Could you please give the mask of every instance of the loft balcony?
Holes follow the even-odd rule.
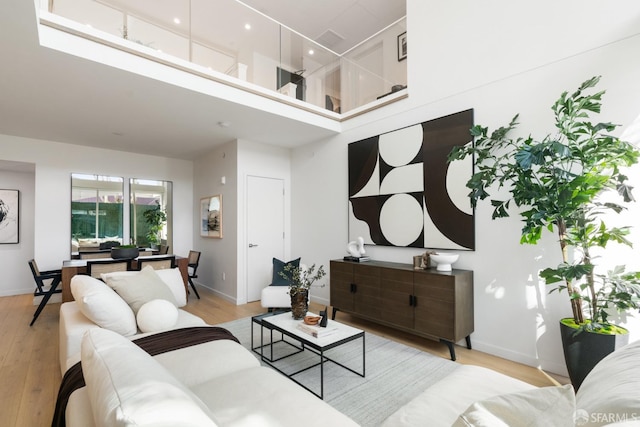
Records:
[[[336,53],[241,2],[234,0],[187,0],[128,2],[121,0],[40,0],[40,24],[59,30],[238,89],[289,105],[335,121],[341,121],[407,97],[406,17],[402,16],[365,40],[341,53]],[[325,45],[334,43],[339,34],[327,31],[321,37]]]

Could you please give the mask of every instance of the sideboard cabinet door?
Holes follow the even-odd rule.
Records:
[[[383,268],[381,275],[381,314],[380,319],[391,324],[404,328],[414,329],[414,311],[412,306],[414,287],[414,280],[413,271],[387,268]]]
[[[330,261],[330,302],[333,307],[338,307],[342,310],[349,312],[353,312],[355,309],[353,286],[354,276],[354,263],[349,263]]]

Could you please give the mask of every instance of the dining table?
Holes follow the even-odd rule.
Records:
[[[63,261],[61,272],[62,272],[62,302],[69,302],[74,300],[70,286],[71,279],[77,274],[86,274],[87,259],[71,259]],[[176,255],[175,257],[177,268],[179,268],[185,287],[185,291],[188,296],[188,258]],[[150,256],[141,256],[133,259],[131,265],[133,270],[137,270],[138,266],[138,260],[142,260],[166,257],[168,255],[152,255]],[[113,259],[109,257],[104,258],[92,259],[90,261],[108,260]]]

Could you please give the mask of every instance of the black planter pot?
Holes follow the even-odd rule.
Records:
[[[577,330],[560,322],[561,335],[566,365],[573,387],[577,391],[585,378],[597,363],[613,351],[627,344],[629,339],[629,334],[606,335],[586,331],[576,334]]]
[[[111,249],[111,258],[116,259],[131,259],[139,257],[139,248],[125,248],[117,247]]]

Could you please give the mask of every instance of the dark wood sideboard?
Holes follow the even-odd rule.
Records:
[[[340,260],[330,260],[330,302],[333,308],[332,318],[335,318],[337,311],[343,311],[362,318],[431,339],[437,339],[448,345],[452,361],[456,360],[454,344],[464,338],[469,349],[471,348],[470,335],[474,330],[473,271],[455,269],[450,272],[439,272],[435,268],[425,269],[414,269],[413,265],[407,264],[377,261],[370,261],[359,263]]]

